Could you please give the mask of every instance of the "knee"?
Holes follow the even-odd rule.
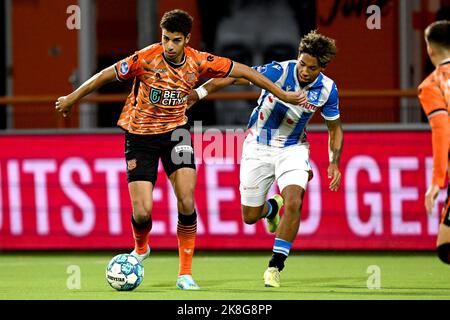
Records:
[[[447,264],[450,264],[450,243],[446,243],[439,245],[437,248],[438,257],[439,257],[441,261]]]
[[[302,206],[302,199],[298,197],[291,197],[284,200],[284,209],[285,214],[299,214],[301,210]]]
[[[260,208],[246,207],[242,207],[242,212],[243,220],[245,224],[255,224],[260,218],[261,213],[261,209]]]
[[[186,213],[191,213],[194,209],[194,199],[193,194],[189,193],[179,193],[177,197],[179,207],[179,211]]]
[[[251,216],[243,214],[243,220],[245,224],[250,224],[248,225],[254,224],[259,220],[253,216]]]
[[[133,201],[133,215],[134,219],[138,224],[145,223],[150,218],[151,214],[151,204],[142,202],[140,201]]]

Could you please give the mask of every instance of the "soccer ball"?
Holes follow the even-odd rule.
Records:
[[[117,290],[122,291],[129,291],[133,290],[140,285],[143,279],[144,275],[144,269],[141,263],[133,256],[129,254],[119,254],[112,258],[108,264],[106,270],[106,278],[111,287]]]

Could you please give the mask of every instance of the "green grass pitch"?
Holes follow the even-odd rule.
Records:
[[[292,252],[281,275],[282,288],[267,288],[263,286],[262,276],[270,256],[270,252],[221,252],[199,251],[194,258],[193,267],[193,275],[202,290],[195,292],[184,292],[175,287],[178,265],[177,252],[162,252],[154,251],[149,259],[144,261],[145,275],[143,283],[135,290],[130,292],[118,292],[110,287],[105,280],[105,268],[108,262],[117,252],[48,252],[34,253],[6,252],[0,253],[0,300],[23,299],[86,299],[181,300],[342,300],[350,299],[389,300],[407,300],[450,299],[450,267],[440,262],[433,252],[391,252],[387,253],[349,252]],[[70,266],[76,266],[80,272],[80,288],[67,288],[75,283],[70,281],[72,275]],[[380,288],[369,289],[367,284],[377,284],[369,277],[374,276],[372,266],[376,266],[380,273]]]

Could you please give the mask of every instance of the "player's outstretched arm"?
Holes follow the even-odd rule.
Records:
[[[188,98],[188,108],[209,94],[216,92],[230,85],[246,85],[253,84],[272,93],[281,100],[288,103],[296,105],[300,105],[307,102],[306,94],[303,92],[288,92],[284,91],[263,75],[248,66],[235,62],[234,63],[234,67],[228,78],[215,78],[210,80],[198,88],[191,92]]]
[[[188,97],[188,109],[197,102],[209,94],[216,92],[228,86],[233,85],[250,85],[249,81],[243,78],[238,78],[229,77],[225,78],[214,78],[209,80],[199,87],[191,91]]]
[[[225,78],[214,78],[209,80],[199,87],[191,91],[188,97],[188,109],[198,101],[202,99],[209,94],[216,92],[230,85],[234,85],[239,84],[244,85],[250,83],[244,79],[238,79],[230,77]]]
[[[78,89],[66,96],[59,97],[55,103],[55,107],[56,111],[61,112],[65,118],[69,114],[73,105],[75,104],[85,96],[99,88],[105,84],[114,80],[116,77],[114,69],[114,65],[104,69],[98,73],[93,76],[82,84]]]
[[[326,120],[326,122],[329,134],[329,155],[328,178],[332,179],[329,185],[330,190],[337,191],[339,187],[341,180],[341,173],[339,170],[339,162],[343,147],[343,131],[340,119],[339,118],[335,120]]]
[[[255,85],[272,93],[278,98],[283,101],[295,105],[301,105],[307,102],[306,94],[302,91],[296,92],[286,92],[276,85],[266,77],[260,73],[253,69],[245,65],[235,62],[232,72],[230,73],[230,77],[237,78],[243,78],[249,81]]]

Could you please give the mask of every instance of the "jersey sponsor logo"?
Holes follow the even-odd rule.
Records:
[[[161,99],[162,94],[162,90],[151,88],[149,96],[150,97],[150,101],[153,105],[154,104],[158,103]]]
[[[314,105],[310,103],[306,103],[302,105],[303,108],[307,110],[315,112],[319,107],[319,106]]]
[[[186,103],[188,96],[183,91],[175,90],[165,90],[157,89],[152,87],[149,94],[149,99],[152,104],[160,104],[166,106],[173,106],[182,105]]]
[[[127,163],[127,167],[128,171],[131,171],[136,168],[137,164],[137,160],[135,159],[130,159],[132,160],[128,160]]]
[[[123,61],[120,65],[120,74],[125,75],[128,73],[129,69],[128,63],[125,61]]]

